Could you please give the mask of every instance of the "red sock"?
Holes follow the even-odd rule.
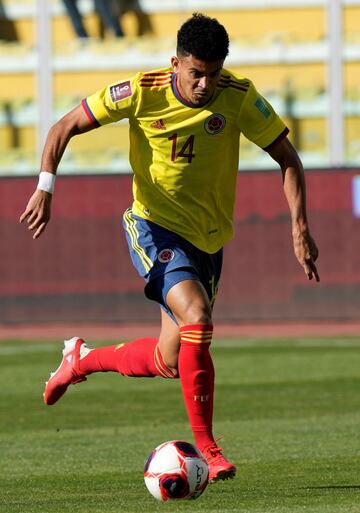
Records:
[[[80,370],[86,374],[97,372],[103,372],[112,371],[120,373],[125,376],[140,377],[151,377],[160,376],[166,378],[175,378],[174,374],[165,364],[157,345],[158,339],[152,338],[143,338],[128,343],[98,348],[91,350],[85,357],[80,359]]]
[[[195,324],[181,327],[180,330],[181,344],[178,363],[179,373],[186,407],[190,423],[194,436],[196,446],[201,450],[206,446],[215,441],[212,432],[212,426],[214,391],[214,368],[209,348],[211,341],[213,330],[212,324]]]

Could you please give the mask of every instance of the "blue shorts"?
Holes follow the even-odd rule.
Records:
[[[201,282],[207,293],[211,306],[213,306],[216,296],[222,265],[223,249],[211,255],[200,250],[180,236],[169,230],[135,215],[128,208],[123,217],[123,224],[131,258],[134,266],[140,275],[146,281],[145,290],[146,297],[159,303],[174,320],[176,320],[166,302],[167,292],[176,284],[185,280],[196,280]]]

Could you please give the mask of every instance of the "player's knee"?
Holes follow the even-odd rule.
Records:
[[[182,325],[203,324],[212,324],[212,319],[211,312],[210,312],[206,309],[191,309],[185,313],[180,321],[181,326]]]

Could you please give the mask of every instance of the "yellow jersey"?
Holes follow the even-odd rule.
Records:
[[[129,118],[130,146],[130,162],[134,174],[133,183],[133,213],[177,233],[198,248],[208,253],[214,253],[233,237],[233,216],[239,156],[239,141],[241,133],[260,147],[266,149],[279,138],[285,135],[288,130],[271,106],[258,92],[250,80],[236,76],[223,68],[215,91],[208,103],[200,107],[189,106],[181,97],[176,86],[176,76],[170,68],[135,74],[133,78],[109,85],[82,101],[87,114],[98,127],[125,118]]]

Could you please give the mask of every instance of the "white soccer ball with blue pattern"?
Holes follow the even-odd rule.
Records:
[[[208,483],[208,477],[209,473],[207,463],[200,451],[190,443],[183,441],[175,440],[163,443],[154,449],[146,462],[144,470],[144,476],[146,487],[153,496],[160,501],[176,500],[183,499],[197,499],[204,491]]]

